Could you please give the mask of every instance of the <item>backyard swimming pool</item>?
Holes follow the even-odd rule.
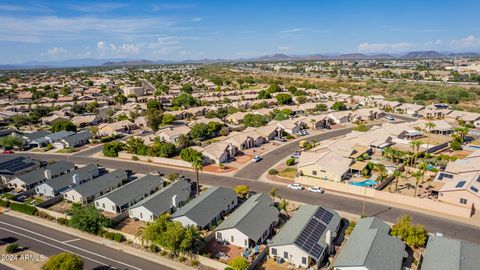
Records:
[[[377,181],[370,179],[365,180],[360,182],[350,181],[352,182],[348,182],[352,185],[363,187],[370,187],[374,185],[377,185]]]

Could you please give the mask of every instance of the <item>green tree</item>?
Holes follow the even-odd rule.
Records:
[[[290,86],[286,89],[292,94],[295,94],[297,92],[297,88],[294,86]]]
[[[267,90],[269,93],[280,92],[282,91],[281,87],[277,84],[271,84]]]
[[[191,145],[191,141],[189,136],[184,134],[180,134],[177,139],[177,146],[181,149],[183,149]]]
[[[415,248],[420,247],[424,247],[426,243],[428,234],[424,227],[419,224],[415,227],[412,223],[410,215],[406,215],[401,217],[397,221],[397,223],[393,225],[391,229],[390,234],[399,238],[403,241],[408,245]]]
[[[64,120],[66,121],[61,121],[57,122],[51,126],[51,131],[53,132],[57,132],[65,130],[66,131],[73,131],[75,132],[77,128],[72,122],[68,121]]]
[[[168,158],[174,156],[176,153],[176,149],[175,145],[171,143],[161,142],[156,142],[152,144],[152,145],[148,147],[148,151],[147,151],[149,156],[159,157],[163,157]]]
[[[328,107],[324,104],[320,103],[316,105],[315,110],[318,111],[327,111],[328,109]]]
[[[271,196],[273,201],[274,201],[278,194],[278,189],[276,188],[272,188],[272,190],[270,192],[270,196]]]
[[[192,163],[193,161],[198,159],[202,159],[203,157],[202,153],[192,148],[188,147],[181,150],[180,154],[180,158],[185,161]]]
[[[42,270],[82,270],[84,266],[84,264],[80,257],[74,254],[64,252],[66,253],[60,253],[56,255],[49,257],[49,258],[46,263],[42,266]]]
[[[207,124],[203,123],[198,123],[194,125],[193,125],[190,130],[190,133],[189,133],[192,139],[199,139],[204,138],[204,139],[209,137],[209,128]]]
[[[342,111],[347,109],[345,104],[342,102],[337,101],[337,102],[334,103],[331,107],[332,110],[338,111]]]
[[[422,178],[424,174],[421,170],[417,170],[419,171],[415,171],[412,175],[416,179],[415,186],[414,197],[416,197],[419,183]]]
[[[266,117],[262,115],[258,114],[253,114],[249,113],[245,115],[243,119],[243,125],[249,127],[258,127],[266,125],[269,121],[270,120]]]
[[[238,185],[234,187],[235,193],[236,191],[237,196],[241,197],[245,197],[248,193],[249,191],[249,187],[246,185]]]
[[[289,201],[285,199],[281,199],[278,204],[278,208],[280,211],[284,211],[286,216],[287,216],[288,219],[289,215],[288,211]]]
[[[123,150],[125,146],[125,144],[121,142],[117,142],[115,141],[113,142],[108,142],[103,145],[103,153],[105,156],[112,157],[117,157],[119,152]]]
[[[145,114],[146,122],[147,126],[151,128],[154,132],[158,131],[159,127],[162,122],[163,118],[162,111],[158,109],[148,109],[148,107]]]
[[[74,205],[71,210],[71,218],[68,222],[69,226],[73,227],[80,230],[94,234],[96,234],[102,229],[106,227],[110,227],[112,225],[112,221],[101,214],[100,210],[96,209],[93,205],[86,206],[82,206]]]
[[[179,107],[191,107],[199,104],[199,101],[192,96],[192,95],[185,92],[182,92],[176,97],[172,100],[172,105]]]
[[[118,94],[118,95],[114,97],[114,102],[118,104],[123,104],[121,105],[125,104],[128,99],[125,95],[121,94]]]
[[[271,98],[271,94],[265,90],[260,90],[262,91],[259,91],[257,95],[257,99],[267,99]]]
[[[229,265],[229,266],[235,270],[247,270],[249,266],[249,263],[246,258],[245,258],[241,256],[236,256],[238,257],[233,258]]]
[[[193,92],[193,86],[191,84],[187,83],[187,84],[182,85],[181,90],[181,92],[186,92],[184,93],[192,94]]]
[[[176,118],[173,115],[165,113],[164,115],[163,113],[162,120],[162,124],[166,125],[170,124],[174,122]]]
[[[129,137],[126,142],[125,145],[125,150],[130,153],[132,154],[143,155],[147,155],[148,148],[144,143],[143,139],[139,138],[131,137]]]
[[[369,130],[368,126],[364,125],[366,124],[361,123],[359,124],[357,124],[353,129],[354,131],[365,132]]]
[[[283,94],[277,94],[275,97],[277,101],[278,104],[281,105],[291,104],[293,102],[292,97],[291,95],[282,93]]]
[[[17,137],[9,135],[10,136],[0,137],[0,146],[1,146],[5,148],[12,148],[15,146],[19,146],[23,144],[23,140]]]

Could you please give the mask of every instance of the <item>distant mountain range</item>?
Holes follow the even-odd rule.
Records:
[[[245,62],[252,61],[272,62],[277,61],[309,61],[332,60],[345,60],[390,59],[416,59],[439,58],[464,57],[480,57],[480,53],[472,52],[458,53],[431,51],[413,51],[405,54],[394,55],[382,53],[376,54],[363,54],[359,53],[345,54],[323,54],[301,55],[292,55],[280,54],[266,55],[252,58],[232,59],[212,59],[190,60],[176,61],[160,60],[154,61],[150,60],[125,58],[123,59],[97,59],[89,58],[72,60],[58,61],[32,61],[19,64],[12,64],[0,65],[0,70],[21,69],[64,68],[70,67],[109,66],[128,66],[141,65],[164,64],[199,63]]]

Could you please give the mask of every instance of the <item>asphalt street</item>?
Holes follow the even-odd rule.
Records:
[[[237,185],[248,185],[252,191],[258,192],[269,193],[273,188],[277,188],[281,196],[286,199],[309,204],[317,204],[337,210],[359,215],[362,214],[363,204],[363,200],[330,194],[327,192],[323,194],[312,193],[305,190],[301,191],[293,190],[287,188],[283,185],[275,184],[261,181],[225,176],[200,173],[200,184],[228,187],[232,188]],[[429,232],[440,232],[447,236],[480,243],[480,228],[470,225],[431,215],[383,205],[366,201],[365,206],[367,216],[375,216],[389,222],[395,222],[397,218],[406,214],[411,215],[415,223],[423,224]],[[158,170],[166,174],[175,173],[183,174],[195,181],[195,176],[192,170],[184,170],[159,166],[154,164],[145,164],[126,160],[104,159],[99,159],[91,157],[72,156],[68,159],[73,163],[82,164],[97,163],[107,168],[115,169],[118,168],[126,168],[138,173],[147,173]],[[48,160],[64,160],[65,156],[61,155],[31,154],[33,158]]]
[[[68,252],[76,254],[82,258],[84,262],[85,269],[107,269],[102,267],[108,266],[120,269],[129,269],[134,270],[153,269],[168,270],[173,269],[133,255],[87,240],[78,238],[72,235],[53,229],[10,216],[0,215],[0,239],[11,237],[17,239],[17,243],[21,246],[46,256],[51,256],[63,252]]]

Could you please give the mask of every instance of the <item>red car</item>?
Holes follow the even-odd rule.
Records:
[[[3,154],[10,154],[15,153],[11,150],[5,150],[4,149]]]

